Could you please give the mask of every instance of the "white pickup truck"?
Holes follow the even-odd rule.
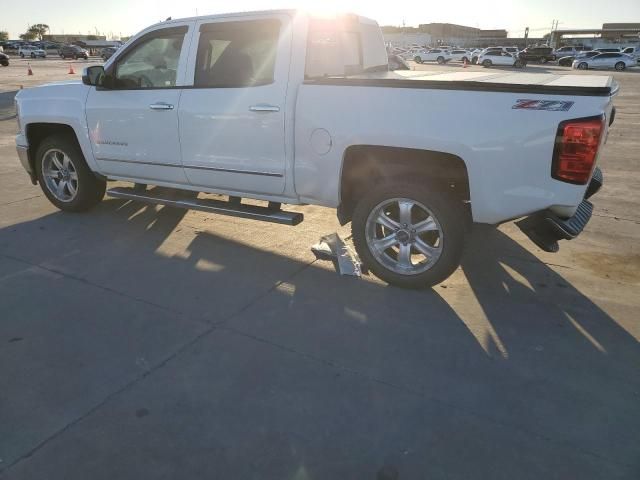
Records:
[[[67,82],[23,90],[16,96],[19,130],[16,140],[19,157],[34,184],[38,182],[48,199],[62,211],[87,211],[103,199],[108,179],[131,182],[133,186],[112,188],[108,196],[295,225],[302,220],[302,214],[283,210],[281,204],[315,204],[337,209],[340,223],[352,222],[353,240],[362,260],[375,275],[392,284],[415,288],[442,282],[458,267],[470,222],[497,224],[517,219],[521,229],[543,250],[556,251],[559,240],[575,238],[590,218],[592,206],[586,199],[598,190],[603,180],[596,163],[615,112],[612,102],[617,86],[610,76],[533,74],[460,69],[438,74],[418,71],[389,72],[384,41],[377,22],[354,15],[320,18],[289,10],[212,16],[165,21],[138,33],[103,66],[88,67],[81,82]],[[229,196],[229,201],[210,198],[208,192]]]

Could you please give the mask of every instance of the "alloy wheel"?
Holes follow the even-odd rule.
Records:
[[[430,269],[438,260],[442,254],[444,235],[442,228],[438,220],[426,206],[414,200],[406,198],[393,198],[384,201],[377,205],[368,216],[365,229],[366,242],[371,253],[379,263],[392,272],[403,275],[417,275]]]

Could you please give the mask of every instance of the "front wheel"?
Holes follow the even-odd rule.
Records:
[[[422,64],[423,62],[421,57],[419,56],[415,56],[414,59],[415,62],[419,64]]]
[[[445,61],[444,57],[440,56],[438,57],[437,58],[437,63],[442,65],[443,63],[444,65]]]
[[[484,60],[482,63],[482,65],[486,68],[488,68],[492,66],[492,61],[490,60]]]
[[[626,66],[627,65],[623,62],[617,62],[615,65],[615,70],[620,71],[625,70]]]
[[[438,284],[450,276],[459,265],[463,249],[467,216],[462,203],[445,192],[431,191],[424,185],[401,182],[382,186],[365,195],[356,206],[352,221],[352,231],[355,247],[362,261],[375,275],[387,283],[406,288],[422,288]]]
[[[587,70],[588,68],[588,64],[585,62],[583,62],[578,65],[578,69],[583,70]]]
[[[82,212],[90,209],[99,203],[104,196],[106,188],[106,181],[98,178],[91,172],[75,139],[68,135],[52,135],[42,141],[36,153],[35,163],[38,180],[42,190],[51,203],[61,210],[71,212]]]

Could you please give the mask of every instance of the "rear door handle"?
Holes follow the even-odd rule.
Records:
[[[172,110],[174,109],[174,105],[163,102],[160,102],[149,105],[149,108],[153,110]]]
[[[274,105],[262,104],[257,104],[259,105],[254,105],[249,107],[249,110],[253,112],[260,112],[273,113],[278,112],[280,111],[280,107]]]

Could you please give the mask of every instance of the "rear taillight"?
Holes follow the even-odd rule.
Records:
[[[552,178],[574,184],[586,184],[589,180],[594,169],[598,151],[604,129],[604,115],[571,120],[561,122],[557,131],[552,166]]]

